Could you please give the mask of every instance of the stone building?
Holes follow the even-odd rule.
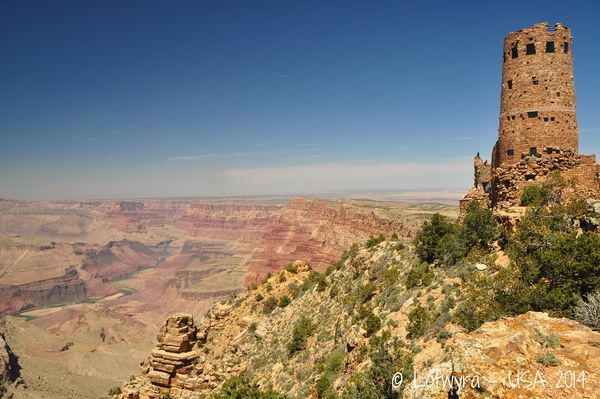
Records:
[[[474,160],[474,187],[460,200],[460,211],[462,216],[471,201],[476,200],[498,210],[505,209],[519,205],[521,193],[529,184],[539,184],[556,171],[570,183],[566,195],[580,195],[590,198],[600,198],[599,166],[594,155],[582,156],[578,155],[578,129],[576,117],[571,30],[559,23],[552,26],[541,22],[532,27],[508,34],[504,39],[503,54],[503,66],[498,139],[492,150],[491,163],[482,160],[478,153]]]

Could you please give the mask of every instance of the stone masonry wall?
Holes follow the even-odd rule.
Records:
[[[578,130],[576,116],[573,71],[573,61],[571,51],[571,31],[561,23],[552,26],[542,23],[507,35],[504,41],[503,60],[503,69],[499,131],[499,138],[492,156],[493,166],[500,166],[506,163],[516,164],[525,156],[538,152],[548,146],[556,147],[578,153]]]
[[[553,148],[547,148],[544,153],[537,156],[527,156],[515,164],[508,164],[496,169],[494,174],[491,194],[492,202],[497,208],[504,208],[520,205],[520,198],[525,188],[532,184],[542,184],[552,172],[559,172],[568,185],[561,193],[563,200],[577,196],[588,198],[600,198],[600,181],[598,177],[600,166],[596,164],[595,156],[579,156],[570,151],[565,151]]]

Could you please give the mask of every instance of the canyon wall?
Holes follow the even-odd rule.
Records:
[[[407,206],[398,203],[369,201],[336,201],[302,198],[294,198],[284,203],[247,201],[197,201],[151,200],[68,202],[37,202],[3,201],[0,207],[0,313],[12,313],[27,309],[90,299],[97,300],[117,293],[127,286],[133,297],[119,299],[119,303],[134,300],[139,304],[136,311],[161,298],[162,302],[184,301],[210,301],[239,292],[245,285],[257,282],[269,272],[280,270],[288,263],[298,259],[306,260],[317,270],[323,270],[353,243],[366,241],[370,236],[396,234],[400,237],[413,237],[423,218],[422,214],[406,212]]]
[[[21,285],[0,285],[0,314],[7,313],[12,313],[29,308],[38,307],[43,307],[72,302],[80,301],[86,299],[86,286],[83,280],[80,279],[77,271],[69,268],[63,276],[54,278],[37,281]]]

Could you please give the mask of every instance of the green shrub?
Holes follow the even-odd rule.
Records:
[[[522,302],[515,297],[511,298],[502,295],[508,292],[519,291],[516,287],[519,284],[513,273],[512,268],[507,268],[500,271],[495,275],[491,277],[484,275],[471,275],[463,287],[462,294],[462,300],[459,304],[454,313],[454,322],[469,331],[473,331],[485,322],[495,320],[510,313],[519,314],[521,310],[525,310],[527,307],[521,306]]]
[[[324,275],[320,274],[317,274],[318,278],[317,279],[317,292],[323,292],[327,287],[327,283]]]
[[[490,248],[490,243],[498,237],[499,233],[497,222],[492,212],[488,209],[481,206],[476,200],[470,203],[462,225],[460,231],[460,239],[465,247],[465,254],[470,252],[473,248],[478,247],[487,250]]]
[[[363,326],[366,332],[366,336],[369,337],[376,332],[381,328],[381,319],[374,314],[373,312],[369,311],[363,320]]]
[[[325,290],[327,286],[326,278],[323,274],[313,271],[311,271],[308,278],[304,281],[300,287],[300,291],[307,291],[316,285],[318,290],[316,291],[321,292]]]
[[[452,233],[446,235],[441,238],[438,244],[436,255],[436,259],[446,266],[453,266],[460,262],[465,257],[466,251],[464,243],[461,239],[459,232],[460,232],[460,226],[455,225]]]
[[[455,299],[451,294],[444,299],[440,305],[440,311],[443,312],[449,312],[449,310],[454,308],[456,305],[456,301]]]
[[[541,187],[537,185],[531,185],[526,187],[521,196],[521,205],[525,206],[534,205],[542,205],[544,195]]]
[[[399,341],[396,339],[391,339],[389,331],[385,331],[381,336],[375,336],[371,337],[371,346],[369,352],[369,357],[371,361],[371,365],[362,373],[355,374],[340,396],[343,399],[359,398],[364,399],[373,399],[388,398],[393,399],[402,397],[402,390],[412,378],[413,374],[413,360],[412,355],[403,351]],[[397,372],[401,372],[405,377],[405,383],[397,390],[392,390],[392,375]]]
[[[428,264],[420,264],[412,267],[408,273],[406,279],[405,285],[407,289],[410,289],[419,286],[428,286],[432,283],[434,276],[433,272]]]
[[[400,272],[397,268],[393,267],[392,267],[385,269],[384,276],[385,287],[390,287],[394,285],[399,281],[400,277]]]
[[[537,295],[530,298],[529,309],[540,311],[548,311],[554,315],[572,317],[574,308],[580,300],[600,288],[600,270],[597,266],[600,262],[600,235],[593,232],[584,232],[580,234],[573,228],[573,221],[579,211],[574,207],[566,206],[549,209],[530,209],[518,225],[514,234],[510,237],[507,252],[516,266],[517,277],[525,286],[534,287]]]
[[[321,376],[315,383],[315,388],[317,399],[335,398],[335,395],[333,391],[333,387],[331,383],[330,379],[325,376]]]
[[[315,385],[315,388],[318,398],[327,399],[334,399],[337,397],[334,390],[331,382],[343,369],[344,365],[345,353],[341,348],[332,352],[317,362],[314,369],[313,374],[320,375],[320,376]]]
[[[454,227],[452,222],[448,220],[448,218],[438,213],[435,213],[430,220],[424,222],[421,229],[417,234],[414,240],[416,252],[420,260],[429,263],[431,263],[437,259],[439,255],[439,243],[445,235],[454,233]]]
[[[258,384],[251,380],[246,375],[236,375],[238,376],[231,377],[224,382],[219,393],[213,395],[212,399],[286,399],[287,397],[274,391],[270,387],[264,390],[259,387]]]
[[[536,337],[539,343],[543,346],[547,348],[551,348],[554,349],[559,347],[560,345],[560,338],[556,335],[554,334],[546,335],[542,332],[541,331],[536,329],[535,334],[536,332]]]
[[[555,358],[554,354],[550,352],[545,353],[547,354],[542,355],[538,354],[537,356],[537,360],[538,362],[543,364],[546,366],[556,366],[560,365],[560,361],[559,360]]]
[[[320,360],[316,363],[314,373],[320,375],[320,377],[315,384],[315,388],[318,398],[325,399],[334,399],[337,397],[333,388],[332,382],[339,373],[343,371],[344,365],[345,354],[343,350],[339,349],[332,352]]]
[[[118,395],[122,393],[122,392],[121,388],[117,386],[109,389],[108,394],[110,396]]]
[[[291,296],[292,299],[298,298],[302,292],[302,286],[298,286],[295,282],[290,282],[287,287]]]
[[[345,352],[340,349],[332,352],[325,357],[323,361],[319,363],[318,367],[320,372],[328,374],[336,374],[342,371],[344,366]]]
[[[272,272],[268,272],[265,276],[262,282],[260,283],[263,284],[267,283],[269,279],[273,276],[273,273]]]
[[[278,304],[278,300],[275,297],[271,296],[264,302],[263,309],[263,313],[266,314],[270,314],[276,308]]]
[[[476,200],[469,204],[468,209],[462,224],[454,223],[438,213],[434,214],[430,221],[426,221],[414,240],[416,252],[420,260],[429,263],[439,261],[448,266],[456,264],[476,247],[489,252],[491,243],[499,237],[499,231],[496,221],[491,211],[481,206]]]
[[[354,259],[358,253],[359,249],[360,249],[358,244],[354,243],[350,248],[343,253],[340,259],[330,265],[326,270],[325,275],[327,276],[336,270],[339,270],[346,261],[350,259]]]
[[[374,297],[376,288],[375,282],[370,281],[365,284],[359,285],[353,296],[354,301],[353,301],[355,305],[361,305],[365,303]]]
[[[391,240],[396,241],[399,239],[398,234],[395,232],[393,232],[391,236]]]
[[[436,341],[442,345],[443,346],[447,340],[453,336],[452,333],[451,333],[444,329],[443,329],[439,331],[436,336]]]
[[[298,273],[298,269],[296,265],[293,263],[288,263],[290,264],[286,265],[285,270],[289,272],[289,273],[296,274]]]
[[[407,330],[409,338],[414,339],[420,337],[424,335],[427,329],[430,322],[430,316],[428,311],[424,306],[423,308],[419,303],[408,315],[409,322],[408,322],[406,330]]]
[[[257,293],[255,296],[255,301],[257,302],[261,302],[264,298],[264,297],[261,293]]]
[[[506,235],[506,245],[511,265],[491,275],[470,273],[466,278],[461,300],[454,314],[455,322],[471,332],[485,322],[495,320],[504,316],[514,316],[531,310],[544,312],[548,312],[554,316],[573,317],[577,304],[596,290],[600,289],[600,270],[597,266],[600,262],[600,235],[592,232],[578,232],[574,227],[574,222],[583,212],[580,200],[550,207],[531,207],[518,225],[514,233]]]
[[[291,301],[289,297],[285,295],[279,298],[278,307],[282,308],[288,306]]]
[[[374,237],[370,237],[365,244],[365,246],[368,250],[368,248],[372,248],[376,246],[382,242],[385,241],[385,236],[382,234],[378,235],[380,236]]]
[[[256,322],[252,322],[248,327],[248,331],[251,333],[255,333],[257,329],[257,324]]]
[[[293,329],[292,340],[287,344],[288,353],[291,357],[297,352],[305,349],[306,343],[308,339],[314,331],[315,327],[311,321],[305,316],[301,316],[295,324]]]
[[[405,243],[403,242],[398,242],[394,245],[393,249],[397,251],[401,251],[405,249],[406,247]]]

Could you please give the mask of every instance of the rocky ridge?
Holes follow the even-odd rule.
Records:
[[[159,344],[136,378],[124,386],[119,398],[140,399],[168,397],[186,399],[217,392],[226,379],[241,373],[247,374],[264,387],[270,386],[292,398],[324,397],[322,392],[343,392],[369,374],[382,354],[394,353],[398,372],[404,373],[404,383],[400,388],[406,398],[560,398],[567,394],[579,398],[594,398],[599,391],[600,334],[571,320],[551,318],[547,314],[530,312],[520,316],[487,323],[469,335],[451,321],[462,281],[451,273],[437,274],[433,281],[413,286],[406,283],[408,276],[419,264],[410,245],[400,242],[389,241],[360,248],[355,247],[334,264],[325,278],[313,272],[308,264],[298,261],[249,292],[214,305],[194,328],[189,315],[178,315],[169,319],[158,338]],[[409,315],[422,306],[435,316],[429,328],[418,336],[414,336]],[[470,382],[462,386],[426,385],[427,375],[467,380],[477,374],[481,379],[480,385],[472,388]],[[514,375],[508,376],[509,371],[526,373],[529,379],[539,371],[555,385],[514,385]],[[566,390],[555,386],[558,378],[571,370],[585,374],[586,382],[576,384]],[[165,337],[167,333],[176,336],[174,347],[178,363],[163,365]],[[307,324],[311,327],[298,338],[299,325]],[[496,265],[475,273],[495,273]],[[547,348],[548,337],[552,337],[553,349]],[[544,360],[551,350],[551,361]]]

